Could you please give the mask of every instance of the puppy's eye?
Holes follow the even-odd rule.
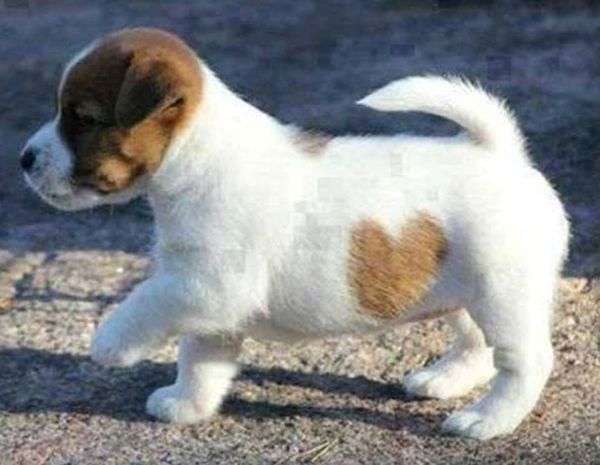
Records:
[[[106,124],[94,114],[90,113],[91,112],[78,107],[72,108],[72,112],[74,119],[78,125],[82,127],[103,126]]]
[[[92,117],[93,116],[82,114],[76,114],[77,122],[82,126],[88,127],[89,126],[93,126],[99,124],[99,121]]]

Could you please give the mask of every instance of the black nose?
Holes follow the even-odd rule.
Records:
[[[31,148],[27,148],[21,155],[20,163],[23,170],[28,171],[30,170],[34,163],[38,152],[38,150]]]

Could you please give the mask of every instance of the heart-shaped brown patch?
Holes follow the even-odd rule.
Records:
[[[417,217],[409,221],[404,225],[397,238],[390,236],[384,229],[382,225],[371,219],[361,221],[354,227],[351,238],[349,266],[349,282],[357,297],[362,310],[372,316],[384,319],[392,319],[403,311],[419,302],[428,289],[442,262],[447,249],[447,242],[442,228],[438,221],[428,214],[420,213]]]

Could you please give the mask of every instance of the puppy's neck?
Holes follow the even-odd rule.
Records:
[[[159,242],[179,242],[194,235],[192,230],[178,238],[186,228],[195,229],[203,222],[202,216],[216,208],[223,210],[229,204],[240,208],[252,194],[252,188],[257,182],[257,167],[265,164],[265,157],[286,141],[286,129],[273,118],[244,101],[229,89],[203,64],[204,84],[202,99],[188,126],[181,131],[172,143],[159,170],[149,179],[148,192],[155,214]]]
[[[244,164],[253,163],[254,156],[263,150],[262,145],[269,142],[274,134],[281,132],[281,126],[275,119],[244,101],[228,88],[206,65],[202,64],[203,78],[203,94],[199,105],[189,123],[173,140],[158,171],[153,175],[149,185],[149,192],[151,197],[174,195],[191,188],[196,192],[205,184],[208,173],[214,178],[224,165],[230,166],[235,163],[237,169],[243,168]]]

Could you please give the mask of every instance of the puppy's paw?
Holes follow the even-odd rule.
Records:
[[[404,377],[402,384],[406,392],[414,396],[421,397],[443,399],[460,396],[468,392],[463,385],[459,386],[449,377],[447,372],[439,372],[425,368],[416,371]]]
[[[200,422],[208,419],[217,409],[204,409],[193,399],[183,394],[178,385],[171,385],[156,390],[148,399],[146,405],[146,410],[148,414],[162,421],[181,424],[191,424]]]
[[[518,426],[519,421],[512,421],[499,415],[481,412],[474,408],[470,409],[460,410],[449,416],[442,425],[442,429],[448,433],[459,436],[472,438],[482,440],[490,439],[490,438],[511,433]]]
[[[122,327],[121,327],[113,320],[110,319],[100,326],[94,336],[90,349],[90,356],[96,362],[104,366],[115,367],[126,367],[131,366],[140,361],[147,356],[149,351],[143,346],[136,343],[130,339]]]
[[[453,354],[445,356],[433,365],[419,369],[405,376],[402,383],[406,391],[414,396],[442,399],[464,396],[473,389],[489,381],[495,374],[491,350],[486,349],[481,351],[466,353],[457,356]]]

